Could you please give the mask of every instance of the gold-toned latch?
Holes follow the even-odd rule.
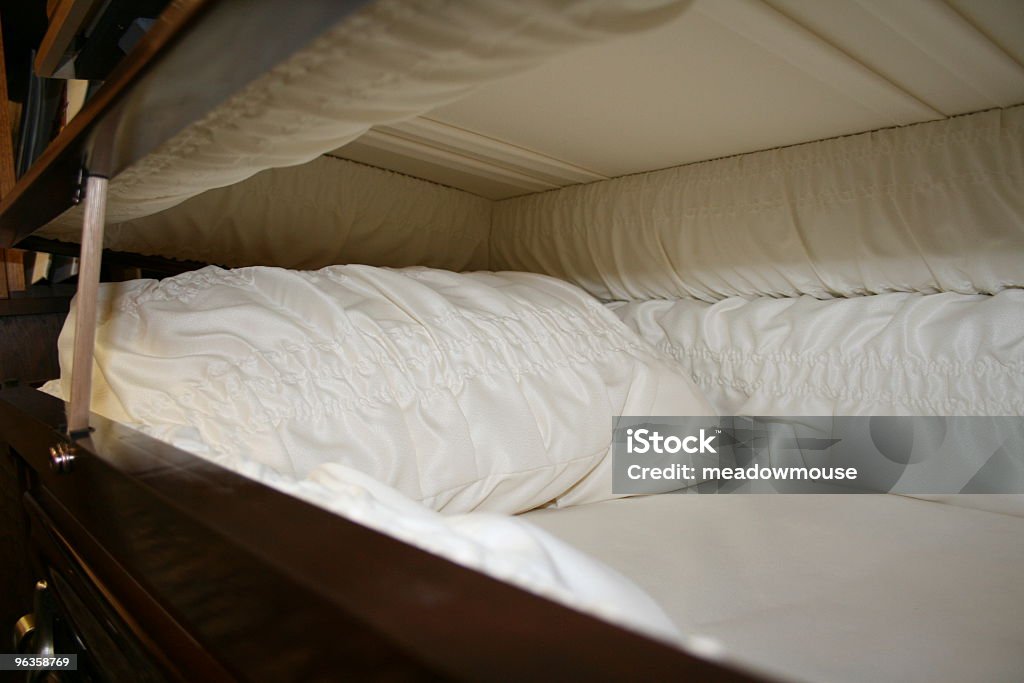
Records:
[[[14,652],[19,653],[24,652],[27,648],[28,640],[36,630],[36,622],[34,613],[28,613],[16,621],[14,629]]]
[[[70,472],[76,456],[74,446],[66,442],[61,442],[50,448],[49,453],[51,470],[59,474],[62,474]]]

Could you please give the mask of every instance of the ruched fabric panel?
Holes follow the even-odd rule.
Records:
[[[611,305],[621,319],[657,348],[676,359],[682,369],[699,387],[721,415],[1024,415],[1024,290],[1007,290],[994,296],[947,293],[928,295],[897,293],[824,302],[808,296],[780,300],[732,298],[713,304],[690,300],[637,302]]]
[[[113,224],[159,212],[205,191],[237,183],[264,169],[302,164],[353,140],[373,126],[406,120],[459,98],[478,85],[525,70],[569,49],[660,25],[680,13],[690,0],[632,0],[626,3],[607,0],[377,0],[341,22],[279,67],[274,68],[109,182],[107,220]],[[61,225],[81,225],[80,209],[73,209],[57,220]]]
[[[179,444],[192,440],[193,450],[233,469],[254,461],[291,480],[303,480],[324,464],[336,463],[362,472],[435,509],[451,513],[481,510],[515,513],[546,504],[569,505],[611,498],[610,450],[612,417],[624,414],[709,414],[711,409],[688,378],[593,299],[574,286],[544,276],[521,273],[459,274],[423,268],[396,270],[359,266],[338,266],[306,272],[256,267],[227,271],[212,266],[161,281],[141,280],[101,286],[92,409],[118,421],[145,425]],[[63,395],[69,395],[74,308],[59,341]]]
[[[492,220],[491,268],[541,272],[574,282],[596,296],[611,300],[694,298],[711,302],[735,296],[837,297],[894,292],[994,293],[1024,283],[1024,110],[1023,106],[688,165],[497,202]]]
[[[491,214],[491,201],[462,191],[395,173],[332,157],[322,157],[304,165],[267,170],[240,183],[201,194],[169,210],[127,222],[106,226],[105,246],[127,252],[176,257],[225,266],[270,265],[289,268],[314,269],[338,263],[357,263],[398,267],[420,265],[453,270],[475,270],[487,267],[487,243]],[[68,222],[48,227],[44,234],[63,241],[78,242],[82,225]]]

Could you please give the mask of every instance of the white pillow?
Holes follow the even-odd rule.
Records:
[[[713,304],[690,300],[633,302],[611,305],[619,317],[647,341],[678,361],[681,370],[692,378],[722,415],[1024,415],[1024,290],[1009,289],[995,295],[931,294],[896,293],[821,301],[808,296],[796,298],[732,298]]]
[[[357,469],[440,511],[459,512],[481,509],[515,513],[546,504],[569,505],[611,498],[609,453],[613,415],[708,414],[712,411],[689,379],[594,300],[573,285],[539,275],[519,273],[454,273],[423,268],[395,270],[362,266],[334,266],[310,273],[258,267],[227,271],[213,266],[162,281],[144,280],[102,286],[94,379],[94,410],[118,420],[194,437],[199,451],[231,468],[250,458],[291,479],[304,479],[321,464],[335,462]],[[64,394],[68,395],[74,307],[59,341]]]

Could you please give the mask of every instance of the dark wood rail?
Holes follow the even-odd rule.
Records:
[[[0,438],[34,470],[36,482],[28,492],[33,518],[45,525],[46,536],[74,561],[75,573],[124,621],[134,638],[173,677],[192,680],[229,677],[248,680],[429,679],[490,680],[682,680],[746,683],[762,679],[691,655],[575,611],[460,566],[264,486],[118,424],[93,416],[94,434],[79,441],[72,471],[60,475],[51,470],[47,450],[63,438],[64,403],[32,389],[0,390]]]
[[[83,167],[94,174],[112,177],[209,112],[261,74],[278,65],[368,0],[174,0],[135,48],[129,53],[78,115],[65,128],[0,203],[0,248],[12,246],[74,205]]]

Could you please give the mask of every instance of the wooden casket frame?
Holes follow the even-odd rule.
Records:
[[[81,668],[115,680],[509,679],[754,681],[759,678],[651,640],[457,565],[274,490],[89,412],[89,373],[76,370],[70,405],[25,386],[0,391],[0,445],[18,473],[22,496],[25,543],[46,609],[34,627],[57,639],[50,647],[79,652]],[[364,2],[329,0],[284,4],[268,0],[174,0],[145,37],[0,204],[0,247],[68,250],[30,235],[79,201],[85,201],[74,368],[91,367],[97,289],[102,251],[106,181],[220,103],[245,83],[280,62]],[[137,93],[155,88],[180,94],[172,111],[160,111],[161,127],[147,126],[147,104]],[[181,82],[176,66],[229,42],[224,61]],[[139,256],[138,262],[172,271],[191,267]],[[245,14],[247,36],[232,35],[238,17]],[[290,13],[287,32],[275,18],[281,10]],[[119,261],[132,263],[133,255],[118,254]],[[59,627],[72,636],[54,636]]]

